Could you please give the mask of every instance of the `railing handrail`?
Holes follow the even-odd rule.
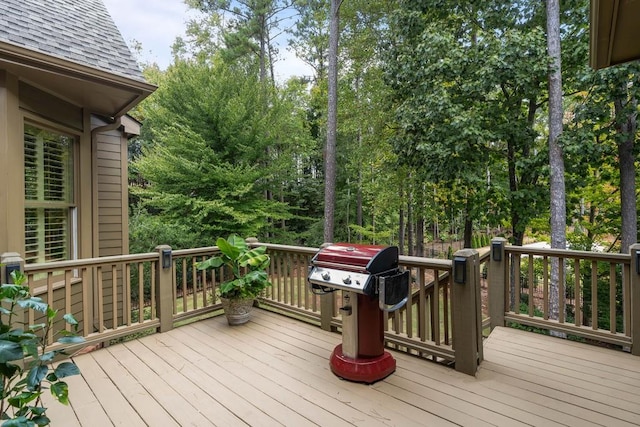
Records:
[[[418,267],[426,268],[430,269],[447,270],[451,269],[452,261],[448,259],[444,259],[428,258],[412,256],[401,255],[399,258],[399,264],[403,266]]]
[[[173,250],[172,253],[173,257],[196,256],[202,255],[206,255],[220,251],[217,246],[211,246],[207,247],[195,248],[185,249]]]
[[[270,250],[275,250],[303,254],[308,255],[312,255],[316,254],[319,250],[319,248],[307,247],[297,246],[278,244],[267,243],[261,242],[252,242],[250,246],[264,246]]]
[[[141,262],[154,261],[158,259],[158,254],[156,252],[110,256],[72,260],[49,262],[45,263],[25,264],[25,273],[35,273],[56,270],[60,270],[71,269],[102,265],[108,265],[131,262]]]
[[[630,254],[583,251],[566,249],[536,248],[524,246],[505,245],[505,252],[509,253],[539,256],[548,256],[562,258],[568,258],[573,259],[577,258],[589,260],[604,261],[609,261],[622,263],[626,263],[630,262]]]

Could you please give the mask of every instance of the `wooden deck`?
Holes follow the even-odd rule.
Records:
[[[249,324],[230,328],[222,316],[75,357],[83,375],[69,378],[71,407],[50,403],[48,413],[55,426],[233,426],[240,425],[263,426],[281,425],[294,426],[429,426],[452,425],[478,426],[491,425],[509,426],[528,425],[620,426],[640,425],[640,358],[619,352],[506,328],[497,328],[485,342],[485,359],[476,378],[459,373],[449,368],[396,352],[397,371],[388,378],[370,386],[343,381],[333,376],[328,367],[329,354],[341,337],[289,318],[258,310]]]

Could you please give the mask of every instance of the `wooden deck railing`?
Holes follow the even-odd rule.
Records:
[[[581,339],[610,344],[631,349],[634,354],[640,354],[639,344],[639,327],[631,324],[639,318],[631,314],[640,312],[640,308],[637,304],[639,280],[638,245],[632,247],[630,254],[618,254],[511,246],[505,245],[505,239],[494,239],[489,274],[489,295],[492,326],[515,324],[537,329],[554,331]],[[556,316],[551,308],[553,282],[556,283],[558,307]],[[552,264],[557,264],[557,278],[552,278]]]
[[[639,353],[640,316],[633,316],[640,308],[640,269],[639,245],[634,245],[630,255],[523,248],[505,245],[504,238],[492,241],[491,260],[487,251],[462,250],[455,254],[464,271],[457,271],[455,261],[401,256],[399,265],[411,272],[411,293],[408,304],[397,312],[385,314],[385,337],[387,345],[398,350],[439,361],[450,361],[472,374],[482,358],[481,329],[490,322],[492,326],[510,324],[557,331],[580,338],[618,345]],[[61,313],[70,312],[76,315],[88,344],[104,342],[149,330],[169,330],[178,322],[222,313],[215,291],[225,278],[223,269],[207,272],[197,270],[196,264],[216,253],[217,247],[211,247],[172,251],[168,246],[159,246],[155,252],[40,264],[22,265],[33,293],[51,304]],[[261,306],[333,330],[340,330],[341,318],[337,315],[340,291],[322,296],[312,294],[306,280],[311,258],[318,248],[265,244],[272,258],[269,274],[273,284],[259,299]],[[560,272],[560,316],[553,320],[549,310],[551,265],[554,259],[567,267]],[[488,289],[481,285],[486,275],[489,283]],[[26,321],[33,323],[39,321],[31,315]],[[483,313],[481,307],[489,305],[489,313]],[[55,327],[68,327],[60,320]]]
[[[417,257],[400,256],[400,267],[410,270],[411,284],[411,296],[407,305],[395,312],[385,314],[385,340],[389,346],[399,350],[440,361],[455,361],[456,357],[452,336],[453,326],[453,301],[451,293],[451,277],[452,261]],[[342,301],[340,290],[321,296],[312,293],[306,283],[306,278],[311,259],[318,249],[255,242],[254,245],[266,245],[273,260],[270,269],[273,286],[261,299],[261,303],[270,308],[331,329],[340,329],[342,319],[337,315],[340,301]],[[486,251],[480,262],[485,263],[489,255]]]

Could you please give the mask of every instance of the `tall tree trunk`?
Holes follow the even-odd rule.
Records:
[[[341,0],[331,0],[330,13],[329,53],[328,58],[329,63],[328,76],[328,103],[327,126],[327,139],[325,147],[325,186],[324,229],[324,242],[333,242],[334,238],[335,198],[337,168],[336,161],[337,117],[337,100],[338,96],[337,87],[338,82],[337,73],[337,68],[339,32],[339,9]]]
[[[637,223],[637,209],[635,175],[636,175],[633,150],[635,137],[637,130],[637,101],[633,98],[626,103],[619,99],[614,101],[616,120],[616,130],[618,134],[622,136],[618,145],[618,150],[620,178],[621,216],[622,220],[621,233],[621,253],[628,253],[630,244],[636,243],[638,230]]]
[[[419,198],[418,202],[419,210],[417,217],[416,226],[416,240],[417,246],[416,251],[418,256],[425,257],[425,249],[424,245],[425,241],[425,235],[426,219],[425,221],[426,203],[425,184],[420,182],[419,187],[419,192],[418,194]]]
[[[410,184],[407,190],[407,208],[408,244],[408,255],[411,256],[415,255],[414,248],[414,223],[413,206],[412,187]]]
[[[516,170],[515,147],[515,143],[511,141],[508,141],[507,146],[507,157],[509,181],[509,188],[511,196],[511,222],[513,238],[513,244],[517,246],[523,246],[524,231],[521,227],[521,219],[518,211],[517,204],[513,199],[518,189]]]
[[[559,143],[559,138],[562,132],[563,122],[562,91],[560,34],[560,13],[559,0],[547,0],[547,37],[548,53],[551,59],[549,74],[549,142],[550,188],[550,208],[551,248],[566,249],[566,209],[563,150]],[[559,297],[558,293],[560,273],[560,268],[564,268],[557,258],[552,258],[551,269],[551,277],[549,301],[549,317],[555,320],[559,318]]]
[[[400,204],[400,210],[398,213],[399,218],[398,223],[398,246],[400,250],[400,256],[405,254],[404,248],[405,242],[406,224],[404,220],[404,208]],[[405,195],[404,186],[404,181],[400,181],[400,200],[404,200]]]

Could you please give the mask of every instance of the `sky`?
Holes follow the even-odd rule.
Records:
[[[182,0],[102,0],[119,29],[125,41],[131,48],[136,40],[142,44],[141,62],[156,62],[163,70],[172,62],[171,47],[176,37],[184,35],[187,21],[197,17],[198,13],[188,8]],[[293,75],[311,75],[310,68],[288,51],[286,46],[280,46],[280,54],[283,58],[275,64],[276,76],[278,80],[284,80]]]

